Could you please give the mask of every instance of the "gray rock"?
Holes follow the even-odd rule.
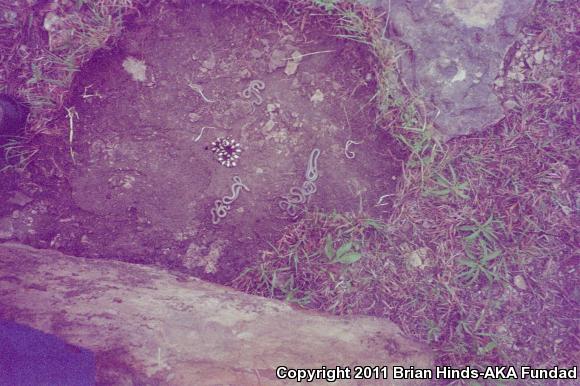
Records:
[[[388,37],[400,40],[411,48],[410,55],[403,55],[402,74],[407,85],[430,102],[432,118],[439,131],[447,138],[470,133],[479,130],[503,117],[502,105],[493,91],[493,82],[498,75],[505,54],[514,41],[522,20],[532,9],[534,0],[435,0],[427,2],[423,0],[374,0],[371,5],[391,10],[390,19],[391,27],[387,32]]]
[[[285,67],[286,63],[286,55],[283,51],[276,49],[274,49],[271,55],[268,65],[269,72],[272,72],[279,68]]]

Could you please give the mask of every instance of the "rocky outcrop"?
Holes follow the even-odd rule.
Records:
[[[95,352],[98,384],[116,384],[202,385],[209,384],[266,385],[286,384],[275,376],[275,367],[310,368],[363,365],[391,366],[398,365],[426,368],[432,366],[432,352],[402,335],[398,327],[387,320],[369,317],[336,317],[298,310],[280,302],[252,296],[196,279],[174,275],[157,268],[114,261],[85,259],[47,250],[38,250],[18,244],[0,244],[0,317],[58,336],[69,343]],[[389,385],[391,380],[363,383]],[[358,384],[353,380],[336,384]]]
[[[493,90],[493,82],[499,74],[504,57],[515,39],[524,18],[533,8],[534,0],[375,0],[371,5],[382,8],[389,13],[390,28],[386,30],[387,37],[401,40],[408,48],[406,55],[402,55],[402,73],[406,84],[431,105],[431,118],[440,132],[447,138],[476,131],[496,122],[504,116],[501,104]]]

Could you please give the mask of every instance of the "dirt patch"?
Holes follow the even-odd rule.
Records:
[[[380,197],[393,193],[400,166],[394,158],[395,144],[375,128],[373,98],[376,88],[368,53],[362,45],[331,37],[328,26],[311,22],[293,23],[259,9],[217,6],[197,1],[186,8],[175,8],[162,3],[134,19],[115,49],[100,53],[78,74],[68,107],[69,119],[61,122],[68,127],[73,120],[72,146],[59,146],[40,162],[51,186],[42,188],[41,200],[28,205],[14,222],[15,235],[28,242],[88,256],[116,258],[180,268],[214,281],[230,282],[258,252],[280,237],[281,230],[311,208],[342,212],[363,212],[378,218],[388,208]],[[211,148],[215,139],[230,137],[240,144],[242,152],[234,167],[223,166]],[[296,207],[297,216],[289,216],[288,205],[279,201],[295,187],[289,201],[308,201]]]

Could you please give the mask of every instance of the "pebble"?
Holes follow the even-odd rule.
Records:
[[[534,59],[536,64],[542,64],[544,57],[545,51],[542,49],[534,53]]]
[[[284,73],[288,76],[294,75],[297,71],[299,63],[292,61],[288,61],[284,70]]]
[[[510,99],[503,102],[503,107],[507,110],[513,110],[520,105],[515,101],[516,100]]]
[[[410,266],[414,268],[423,268],[424,264],[424,260],[427,256],[428,252],[428,248],[424,247],[423,247],[408,253],[405,256]]]
[[[322,102],[324,100],[324,96],[323,92],[319,89],[318,88],[312,96],[311,95],[310,101],[314,103],[315,104]]]
[[[267,112],[271,113],[276,111],[281,106],[278,104],[270,103],[266,105]]]
[[[514,278],[514,285],[518,288],[522,290],[527,290],[528,287],[524,278],[522,275],[516,275]]]
[[[268,65],[269,71],[270,72],[271,72],[279,68],[284,67],[286,63],[285,56],[284,52],[280,50],[276,49],[274,49],[271,55],[270,60]]]

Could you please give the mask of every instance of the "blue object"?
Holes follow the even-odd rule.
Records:
[[[30,111],[29,106],[20,100],[12,96],[6,94],[0,93],[0,136],[18,136],[22,135],[24,127],[26,123],[29,112]]]
[[[95,385],[95,360],[94,355],[91,351],[71,345],[56,336],[47,334],[29,327],[9,321],[0,320],[0,386],[84,386]]]

